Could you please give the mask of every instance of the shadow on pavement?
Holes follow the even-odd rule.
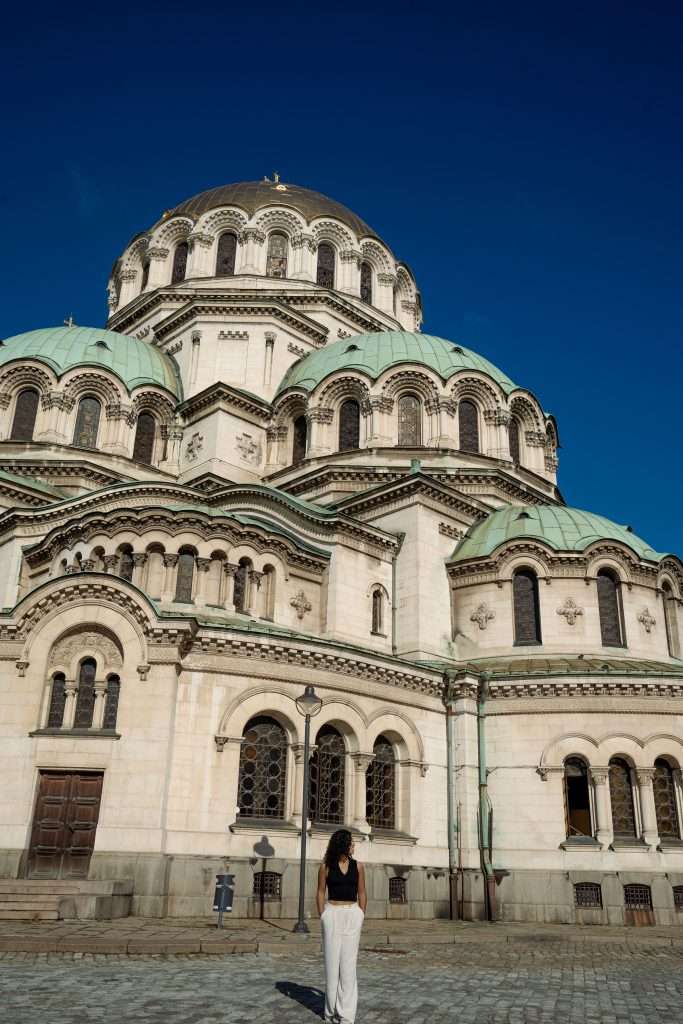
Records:
[[[278,991],[289,998],[295,1001],[320,1017],[323,1017],[324,1009],[324,994],[322,990],[309,986],[303,986],[293,982],[287,981],[278,981],[275,986]]]

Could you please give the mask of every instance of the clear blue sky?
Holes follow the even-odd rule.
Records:
[[[259,4],[246,13],[231,4],[99,5],[16,6],[4,19],[0,80],[4,121],[0,197],[5,240],[1,255],[0,337],[61,321],[71,311],[80,325],[104,323],[107,272],[129,238],[185,197],[223,182],[256,179],[277,169],[285,179],[327,193],[360,213],[413,268],[424,296],[426,330],[474,347],[535,393],[558,418],[562,443],[560,483],[567,502],[627,522],[657,549],[683,551],[679,525],[683,486],[680,468],[683,289],[683,217],[682,168],[683,22],[679,5],[641,4],[452,4],[331,5]]]

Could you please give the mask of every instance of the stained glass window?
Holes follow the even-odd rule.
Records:
[[[529,569],[521,569],[514,573],[513,582],[514,631],[514,644],[519,645],[536,645],[541,643],[541,631],[538,586],[538,581],[535,573]]]
[[[93,397],[83,397],[79,403],[73,442],[75,446],[93,449],[97,447],[97,439],[101,409],[100,401]]]
[[[521,461],[520,456],[520,432],[519,421],[514,417],[510,420],[509,429],[509,444],[511,457],[515,465],[519,465]]]
[[[656,814],[659,836],[667,838],[680,838],[680,833],[676,801],[673,770],[667,761],[663,759],[656,759],[655,764],[655,769],[653,785]]]
[[[149,278],[150,261],[147,259],[142,263],[141,283],[140,292],[144,292],[147,286]],[[120,295],[120,290],[118,294]]]
[[[368,304],[372,304],[373,278],[371,265],[365,261],[361,263],[360,272],[360,299]]]
[[[278,232],[274,232],[269,236],[268,243],[267,266],[266,272],[267,276],[273,278],[287,278],[288,250],[288,238],[282,233]]]
[[[220,277],[233,276],[235,272],[235,267],[237,243],[237,237],[231,232],[225,232],[220,236],[217,247],[216,270],[216,276]]]
[[[374,758],[367,769],[366,778],[366,811],[368,823],[373,827],[387,829],[395,829],[395,772],[396,768],[394,751],[392,745],[384,735],[379,735],[373,746]]]
[[[598,572],[597,579],[598,601],[602,643],[605,646],[623,646],[619,585],[617,580],[609,570],[603,569]]]
[[[637,834],[632,783],[629,765],[621,758],[612,758],[609,763],[609,783],[614,837],[627,838],[635,838]]]
[[[136,430],[133,454],[134,461],[148,464],[152,463],[154,448],[156,425],[156,420],[151,414],[144,412],[138,416]]]
[[[592,836],[587,764],[578,758],[568,758],[565,764],[565,772],[564,776],[567,825],[567,836]]]
[[[310,766],[309,816],[312,821],[329,824],[342,824],[344,820],[345,762],[345,747],[342,737],[334,727],[326,725],[319,730],[316,742],[317,749],[311,757]]]
[[[95,686],[96,664],[95,660],[91,658],[86,658],[82,662],[80,667],[78,689],[74,722],[74,728],[90,728],[93,723],[93,719],[95,696]]]
[[[328,243],[323,242],[318,246],[317,261],[317,271],[316,280],[318,285],[330,288],[334,288],[335,264],[335,252],[333,247]]]
[[[398,402],[398,445],[408,447],[421,446],[421,403],[417,397],[409,394],[401,397]]]
[[[238,567],[234,577],[233,594],[233,601],[236,611],[244,613],[247,608],[248,589],[250,585],[248,575],[252,565],[251,561],[244,557],[239,560]]]
[[[259,716],[250,720],[244,730],[241,749],[238,788],[238,802],[241,816],[256,818],[285,818],[285,796],[287,743],[285,731],[277,722],[267,716]]]
[[[37,392],[33,389],[25,389],[19,393],[16,402],[10,440],[32,441],[38,407],[39,397]]]
[[[348,399],[343,402],[340,408],[339,417],[339,450],[343,451],[360,448],[360,407],[358,402],[353,399]]]
[[[118,573],[119,577],[130,582],[132,581],[134,565],[132,549],[128,548],[124,548],[120,550]]]
[[[292,464],[296,465],[305,459],[307,446],[307,423],[305,415],[300,415],[293,421],[293,441]]]
[[[384,594],[378,586],[372,593],[372,625],[371,632],[374,634],[383,634],[383,628]]]
[[[111,675],[107,680],[107,688],[102,729],[114,730],[116,727],[117,714],[120,691],[120,680],[118,675]]]
[[[55,673],[52,680],[50,703],[47,724],[47,728],[61,728],[63,724],[63,720],[65,708],[65,677],[63,673]]]
[[[472,453],[479,453],[479,438],[478,413],[476,405],[471,401],[467,399],[463,399],[459,404],[458,410],[459,428],[459,446],[461,451]]]
[[[275,592],[276,574],[273,565],[265,565],[263,569],[263,581],[262,579],[264,617],[273,621],[275,608]]]
[[[185,279],[188,259],[188,242],[181,242],[175,248],[174,253],[171,280],[171,284],[179,283]]]
[[[180,552],[177,565],[176,588],[174,600],[177,602],[187,603],[192,601],[192,593],[195,562],[195,557],[193,553],[189,552]]]

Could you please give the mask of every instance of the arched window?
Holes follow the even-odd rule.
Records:
[[[317,748],[311,757],[310,764],[309,816],[312,821],[328,824],[342,824],[344,820],[345,762],[345,746],[340,734],[332,725],[325,725],[318,732],[316,743]]]
[[[402,395],[398,402],[398,445],[408,447],[421,446],[421,403],[414,394]]]
[[[286,234],[279,232],[274,232],[269,236],[268,245],[266,275],[272,278],[287,278],[288,251],[288,240]]]
[[[233,276],[235,272],[235,267],[237,243],[237,239],[234,233],[230,232],[225,232],[220,236],[217,247],[216,268],[216,277],[222,277]]]
[[[188,603],[192,601],[193,582],[195,563],[195,557],[193,553],[189,551],[181,551],[179,555],[177,566],[176,586],[174,602]]]
[[[263,613],[263,617],[271,621],[274,619],[275,605],[275,595],[276,575],[275,568],[271,565],[265,565],[263,569],[262,589],[263,593],[262,601]]]
[[[541,630],[538,585],[537,575],[531,569],[520,569],[513,575],[514,641],[515,645],[537,645],[541,643]]]
[[[620,594],[620,587],[618,578],[610,569],[601,569],[597,575],[597,583],[599,614],[602,642],[603,646],[612,646],[617,647],[624,646],[622,627],[622,620]]]
[[[677,618],[676,599],[669,581],[664,581],[662,585],[663,598],[664,616],[668,650],[670,656],[676,658],[680,657],[680,649]]]
[[[620,758],[612,758],[609,763],[609,783],[614,836],[618,838],[633,838],[637,837],[633,790],[630,767],[626,761]]]
[[[141,282],[140,291],[141,293],[145,291],[148,283],[149,277],[150,263],[149,259],[145,259],[142,264]],[[120,288],[117,293],[120,295]]]
[[[184,280],[186,276],[188,257],[188,242],[180,242],[175,248],[174,252],[171,279],[171,284],[175,284]]]
[[[653,785],[658,833],[661,838],[680,838],[680,830],[675,791],[674,776],[672,766],[664,759],[660,758],[655,761]]]
[[[38,408],[39,394],[33,389],[23,389],[17,397],[10,438],[12,440],[29,441],[33,440],[33,435]]]
[[[132,583],[134,566],[133,555],[132,549],[129,545],[125,545],[120,548],[118,571],[119,577]]]
[[[307,421],[305,415],[300,415],[293,421],[293,441],[292,464],[296,465],[304,460],[306,456],[307,444]]]
[[[519,421],[514,417],[512,417],[509,426],[509,443],[510,453],[513,463],[518,466],[521,463],[520,452],[520,428]]]
[[[358,402],[353,399],[348,399],[343,402],[340,408],[339,417],[339,450],[342,451],[360,448],[360,407]]]
[[[360,294],[361,300],[368,304],[372,304],[373,280],[372,267],[368,262],[364,261],[360,267]]]
[[[138,417],[137,422],[133,454],[133,460],[142,463],[151,464],[153,459],[156,427],[156,421],[153,415],[143,411]]]
[[[249,603],[248,599],[250,583],[249,578],[249,572],[252,567],[252,563],[249,558],[244,557],[239,560],[238,567],[234,578],[233,601],[236,611],[243,613],[247,611]]]
[[[458,410],[459,430],[459,446],[461,451],[472,453],[479,453],[479,436],[478,413],[476,405],[471,401],[467,399],[463,399],[459,404]]]
[[[395,805],[396,801],[396,760],[393,746],[384,735],[379,735],[375,741],[373,748],[374,758],[366,771],[366,815],[368,823],[375,829],[396,829]]]
[[[287,738],[284,729],[274,720],[266,716],[257,716],[248,722],[243,733],[244,740],[241,746],[238,788],[239,815],[251,818],[269,818],[284,819],[285,812]]]
[[[107,685],[102,727],[103,729],[114,730],[116,726],[120,689],[120,679],[118,675],[110,675],[107,680]]]
[[[95,698],[96,661],[91,658],[85,658],[81,663],[80,667],[74,724],[74,728],[90,728],[93,723],[93,718]]]
[[[96,398],[88,396],[81,399],[79,403],[73,442],[75,446],[93,449],[97,447],[97,440],[101,408],[100,402]]]
[[[372,620],[371,633],[377,635],[384,635],[384,594],[381,587],[377,586],[372,593]]]
[[[564,778],[567,831],[568,838],[575,836],[592,836],[591,817],[589,792],[588,771],[585,762],[579,758],[568,758],[565,762]]]
[[[47,728],[61,728],[63,724],[66,694],[65,693],[65,674],[60,672],[53,675],[51,687],[51,692],[47,723]]]
[[[329,243],[323,242],[318,246],[317,259],[317,268],[316,281],[318,285],[329,288],[334,288],[335,268],[335,252],[333,247]]]

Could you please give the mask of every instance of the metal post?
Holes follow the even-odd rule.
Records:
[[[305,921],[304,912],[306,873],[306,855],[309,791],[309,756],[310,734],[310,715],[306,714],[305,719],[304,750],[303,792],[301,825],[301,842],[298,919],[293,929],[294,933],[309,933],[309,929]]]

